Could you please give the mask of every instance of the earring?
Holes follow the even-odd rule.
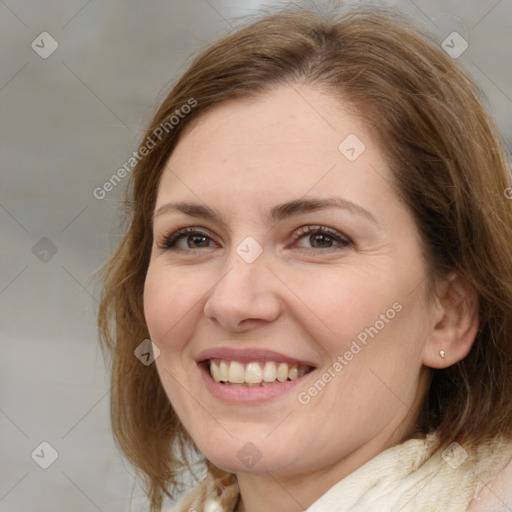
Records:
[[[444,359],[446,354],[444,350],[440,350],[439,355],[440,353],[440,357]]]

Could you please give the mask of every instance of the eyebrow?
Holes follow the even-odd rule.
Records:
[[[365,218],[376,224],[379,224],[373,214],[361,206],[345,199],[336,197],[327,198],[297,199],[274,206],[270,211],[268,217],[270,221],[280,221],[295,215],[323,210],[331,208],[340,208]],[[167,203],[158,208],[154,213],[153,219],[163,214],[170,212],[178,211],[190,216],[214,220],[222,222],[222,218],[216,211],[205,205],[196,203],[182,202]]]

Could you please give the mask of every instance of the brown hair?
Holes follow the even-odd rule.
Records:
[[[472,349],[467,357],[449,368],[431,371],[431,383],[418,415],[418,427],[425,432],[438,432],[439,447],[455,440],[472,447],[500,434],[512,437],[512,201],[507,201],[504,194],[511,181],[504,143],[478,98],[477,87],[469,76],[413,25],[393,9],[360,8],[341,14],[329,12],[326,16],[305,8],[293,8],[258,20],[228,36],[202,52],[168,94],[152,120],[142,142],[141,149],[160,126],[192,100],[198,102],[133,169],[126,205],[127,231],[105,267],[104,289],[98,317],[102,346],[112,359],[112,382],[111,405],[113,433],[119,446],[144,479],[152,511],[159,511],[164,494],[171,496],[185,463],[187,447],[194,446],[172,408],[160,382],[155,365],[143,366],[132,352],[149,335],[143,312],[143,289],[152,243],[152,216],[161,173],[183,130],[201,114],[222,102],[260,94],[278,84],[306,83],[323,88],[335,97],[347,99],[372,130],[394,176],[397,192],[410,208],[424,244],[426,263],[431,272],[431,281],[454,270],[479,294],[479,329]]]

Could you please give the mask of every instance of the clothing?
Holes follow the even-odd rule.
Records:
[[[490,510],[477,504],[479,492],[502,471],[512,461],[512,442],[498,439],[468,452],[455,442],[445,450],[432,453],[432,446],[436,436],[430,435],[423,439],[412,439],[384,451],[340,481],[308,508],[308,512],[465,512],[472,501],[473,510]],[[207,477],[172,509],[172,512],[234,512],[239,498],[239,489],[235,476],[217,469],[209,471]],[[495,496],[496,503],[501,503],[504,511],[512,510],[512,482],[509,482],[510,496]],[[499,508],[491,508],[495,512]]]

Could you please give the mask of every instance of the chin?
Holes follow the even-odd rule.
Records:
[[[300,468],[296,467],[298,457],[297,450],[292,447],[286,448],[282,446],[278,447],[267,440],[257,441],[265,436],[263,435],[255,439],[255,441],[242,441],[232,437],[228,443],[222,443],[198,444],[200,450],[206,458],[222,470],[232,473],[242,473],[261,474],[270,472],[273,473],[284,473],[300,471]],[[245,439],[252,439],[248,435]]]

